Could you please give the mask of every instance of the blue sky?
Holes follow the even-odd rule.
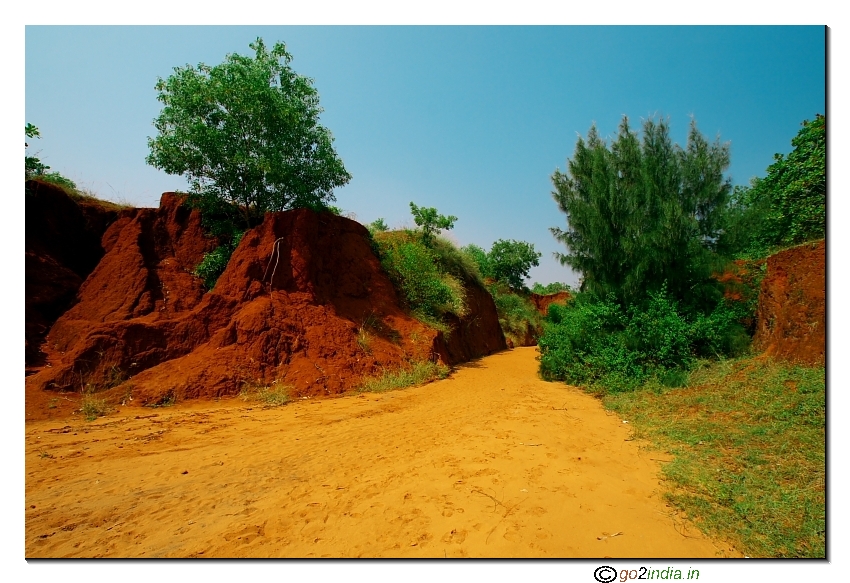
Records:
[[[763,174],[776,152],[787,153],[802,121],[825,111],[825,30],[818,26],[695,26],[375,27],[341,26],[129,27],[27,26],[25,36],[25,120],[39,127],[43,137],[30,146],[49,165],[102,197],[147,206],[156,206],[161,192],[185,187],[185,180],[146,166],[147,138],[155,134],[151,122],[161,109],[154,88],[157,77],[167,77],[175,66],[220,63],[228,52],[250,54],[249,43],[259,36],[267,42],[285,41],[295,70],[314,79],[324,111],[321,122],[333,132],[336,149],[354,179],[336,192],[338,205],[365,223],[382,216],[392,227],[411,223],[409,201],[460,217],[451,236],[460,244],[474,243],[487,249],[497,238],[529,241],[544,254],[530,281],[576,283],[576,276],[554,260],[552,253],[566,251],[549,234],[549,227],[566,225],[552,198],[550,177],[556,168],[564,169],[577,139],[595,122],[602,135],[613,135],[624,113],[638,126],[639,120],[652,115],[669,117],[674,139],[683,144],[691,115],[706,136],[731,142],[730,178],[738,185]]]

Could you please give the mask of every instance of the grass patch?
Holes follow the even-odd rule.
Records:
[[[381,376],[365,380],[363,384],[358,388],[358,392],[373,392],[377,393],[414,386],[435,380],[446,378],[450,372],[450,368],[442,364],[428,361],[413,362],[410,368],[393,371],[385,371]]]
[[[372,352],[371,347],[371,337],[368,331],[364,327],[360,327],[357,332],[356,341],[360,349],[367,355],[371,355]]]
[[[71,199],[78,202],[90,202],[95,203],[108,210],[114,210],[118,211],[133,208],[132,205],[125,203],[117,203],[100,198],[94,193],[87,189],[78,187],[74,182],[56,173],[47,173],[49,174],[38,175],[28,179],[38,182],[56,187],[63,191]]]
[[[97,397],[91,393],[84,393],[81,402],[80,412],[84,415],[86,421],[93,421],[99,417],[110,413],[112,409],[105,399]]]
[[[252,401],[259,402],[268,407],[275,407],[287,404],[291,401],[290,392],[293,386],[284,384],[279,381],[275,381],[270,385],[264,385],[260,383],[245,383],[239,396],[246,401]]]
[[[774,558],[791,557],[825,558],[825,368],[806,368],[775,362],[759,357],[700,363],[689,375],[687,388],[670,388],[655,380],[632,392],[607,394],[602,403],[631,422],[638,437],[646,438],[673,454],[675,459],[662,469],[672,488],[666,497],[693,518],[706,533],[729,540],[749,556]]]

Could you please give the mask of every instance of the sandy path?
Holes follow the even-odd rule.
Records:
[[[461,367],[449,379],[404,391],[327,400],[305,400],[278,409],[251,408],[239,400],[157,409],[128,408],[90,424],[78,419],[26,423],[26,557],[692,557],[739,556],[733,549],[710,541],[666,507],[660,496],[657,458],[629,439],[629,427],[580,390],[537,380],[534,347],[501,353]]]

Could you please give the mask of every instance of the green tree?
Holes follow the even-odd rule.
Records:
[[[649,291],[659,291],[665,283],[672,298],[690,306],[711,305],[716,301],[716,286],[709,276],[716,267],[715,247],[721,231],[731,189],[730,181],[722,175],[729,165],[729,144],[708,143],[692,120],[685,149],[671,143],[668,122],[649,119],[644,122],[640,140],[624,116],[617,136],[609,146],[599,137],[595,127],[591,127],[586,141],[579,136],[573,159],[568,161],[567,173],[556,170],[552,177],[555,188],[553,196],[567,219],[567,229],[553,228],[552,233],[570,252],[557,255],[561,262],[582,274],[585,289],[599,296],[614,295],[623,305],[644,302]]]
[[[764,257],[774,249],[825,237],[826,222],[826,137],[825,116],[818,114],[813,121],[803,121],[801,129],[791,142],[794,149],[787,157],[777,153],[764,178],[754,178],[749,187],[736,187],[732,207],[726,231],[720,242],[733,254],[754,257]]]
[[[374,221],[366,226],[367,228],[372,234],[377,233],[386,232],[389,228],[383,218],[379,218]]]
[[[482,248],[472,243],[461,248],[461,251],[471,258],[477,266],[482,277],[488,278],[492,278],[492,271],[490,267],[488,253]]]
[[[159,135],[148,140],[150,152],[146,159],[149,164],[168,173],[186,176],[192,188],[191,201],[205,214],[205,223],[215,234],[235,237],[241,229],[252,227],[260,222],[264,213],[302,207],[325,208],[335,200],[332,190],[349,182],[350,176],[334,150],[330,132],[319,124],[319,97],[311,79],[295,73],[289,65],[292,58],[282,43],[276,43],[269,52],[261,38],[249,46],[256,52],[253,57],[229,53],[222,64],[176,67],[167,79],[158,79],[155,87],[163,107],[154,123]]]
[[[410,201],[410,208],[416,224],[421,230],[423,243],[427,246],[431,246],[435,236],[439,230],[449,230],[453,228],[455,222],[458,218],[450,215],[446,216],[438,214],[437,209],[432,207],[419,207]]]
[[[538,266],[541,253],[535,251],[534,245],[523,241],[507,240],[499,240],[494,243],[488,255],[488,261],[492,278],[505,283],[514,289],[520,290],[526,288],[524,280],[528,278],[531,267]]]
[[[568,284],[561,282],[555,282],[545,285],[535,282],[531,289],[532,292],[541,295],[546,295],[553,294],[564,291],[571,293],[575,293]]]

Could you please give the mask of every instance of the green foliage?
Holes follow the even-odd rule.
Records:
[[[459,276],[451,273],[449,269],[460,269],[462,259],[448,265],[444,257],[459,256],[461,252],[447,253],[444,245],[426,246],[418,235],[410,231],[400,231],[376,234],[375,241],[382,266],[401,295],[409,310],[415,315],[429,324],[441,329],[440,323],[443,315],[451,313],[461,318],[467,312],[465,288]]]
[[[500,240],[493,244],[490,253],[473,244],[464,247],[460,250],[470,263],[474,264],[481,275],[490,279],[491,283],[486,286],[494,300],[501,328],[506,338],[515,346],[522,345],[529,336],[536,337],[541,326],[541,316],[524,292],[522,278],[527,277],[528,268],[536,264],[540,254],[535,252],[533,245],[524,242]]]
[[[372,234],[385,232],[389,229],[383,218],[379,218],[374,221],[366,226],[367,228]]]
[[[554,237],[567,246],[569,253],[559,255],[561,262],[582,274],[586,290],[601,297],[611,294],[623,305],[644,302],[647,292],[659,291],[666,281],[667,291],[675,300],[695,306],[714,305],[717,299],[717,286],[710,276],[717,267],[714,247],[723,225],[723,218],[731,189],[730,181],[722,176],[729,164],[729,144],[709,144],[692,121],[685,149],[671,143],[667,122],[644,121],[642,140],[629,127],[628,119],[624,116],[617,136],[609,147],[599,136],[595,127],[591,127],[586,141],[580,137],[566,173],[556,170],[552,178],[555,189],[553,196],[567,218],[568,229],[551,228]]]
[[[535,282],[531,289],[532,292],[541,295],[549,295],[564,291],[571,293],[574,293],[570,286],[567,284],[559,282],[555,282],[545,285]]]
[[[38,176],[42,181],[57,185],[72,191],[77,191],[77,185],[71,180],[57,172],[48,172],[50,173],[45,173]]]
[[[459,249],[450,241],[442,237],[436,237],[432,242],[430,248],[436,258],[437,263],[443,271],[462,280],[471,281],[484,285],[483,277],[478,265],[470,256]]]
[[[461,248],[461,251],[477,265],[479,272],[482,276],[492,278],[492,272],[489,261],[488,253],[483,249],[473,244],[470,244]]]
[[[494,243],[489,252],[473,244],[468,245],[462,248],[463,252],[478,265],[479,271],[483,276],[503,283],[517,290],[524,290],[526,287],[523,280],[529,277],[530,268],[539,265],[540,253],[535,251],[534,245],[523,241],[507,240],[500,239]]]
[[[512,290],[509,286],[500,282],[496,282],[487,286],[487,288],[494,300],[501,329],[505,337],[512,342],[514,346],[520,346],[529,335],[533,338],[537,336],[542,323],[542,317],[530,300],[525,296]]]
[[[529,271],[531,267],[538,266],[541,253],[535,251],[534,245],[523,241],[507,240],[500,239],[494,243],[488,255],[489,265],[493,278],[504,283],[517,290],[526,288],[524,281],[529,277]]]
[[[634,305],[624,310],[612,295],[605,299],[598,299],[589,294],[578,294],[567,306],[551,305],[540,341],[540,374],[547,379],[558,379],[574,384],[586,385],[602,392],[615,392],[634,389],[654,377],[667,386],[681,383],[682,373],[690,368],[697,356],[704,355],[718,356],[740,354],[748,345],[748,338],[732,310],[722,306],[707,316],[697,315],[692,321],[686,318],[675,301],[669,297],[663,285],[659,292],[650,293],[648,301],[639,307]]]
[[[73,181],[57,172],[46,172],[51,168],[46,165],[38,158],[34,156],[25,156],[25,176],[26,180],[35,179],[62,187],[72,198],[82,197],[86,196],[78,190],[77,186]],[[25,134],[27,138],[40,138],[41,135],[37,127],[27,122],[25,129]],[[29,148],[29,143],[25,143],[25,148]]]
[[[725,232],[721,242],[729,253],[746,258],[766,257],[777,249],[824,237],[826,224],[826,139],[825,116],[818,114],[814,121],[802,121],[802,128],[791,142],[795,149],[786,157],[777,153],[773,164],[767,168],[767,177],[753,179],[749,187],[739,187],[735,190]]]
[[[249,46],[256,52],[253,58],[230,53],[222,64],[177,67],[167,79],[157,79],[156,88],[163,109],[154,121],[159,136],[148,140],[150,151],[146,162],[168,173],[186,176],[192,188],[190,202],[213,217],[204,220],[214,235],[235,236],[236,232],[257,225],[265,212],[326,205],[334,200],[332,189],[345,184],[351,179],[333,148],[330,132],[319,124],[319,96],[310,79],[295,73],[289,65],[292,58],[282,43],[276,43],[270,52],[260,38]]]
[[[211,252],[205,254],[202,260],[195,268],[194,274],[202,279],[205,287],[209,290],[212,289],[220,276],[224,271],[233,253],[240,242],[243,232],[238,232],[228,242],[221,244]]]
[[[446,216],[438,214],[437,209],[432,207],[419,207],[410,201],[410,208],[414,218],[416,225],[420,227],[422,239],[425,245],[429,246],[433,243],[435,235],[441,230],[449,230],[453,228],[455,222],[458,218],[450,215]]]
[[[40,133],[37,127],[30,123],[26,123],[25,128],[25,136],[28,138],[40,138]],[[28,144],[25,143],[25,147],[28,147]]]

